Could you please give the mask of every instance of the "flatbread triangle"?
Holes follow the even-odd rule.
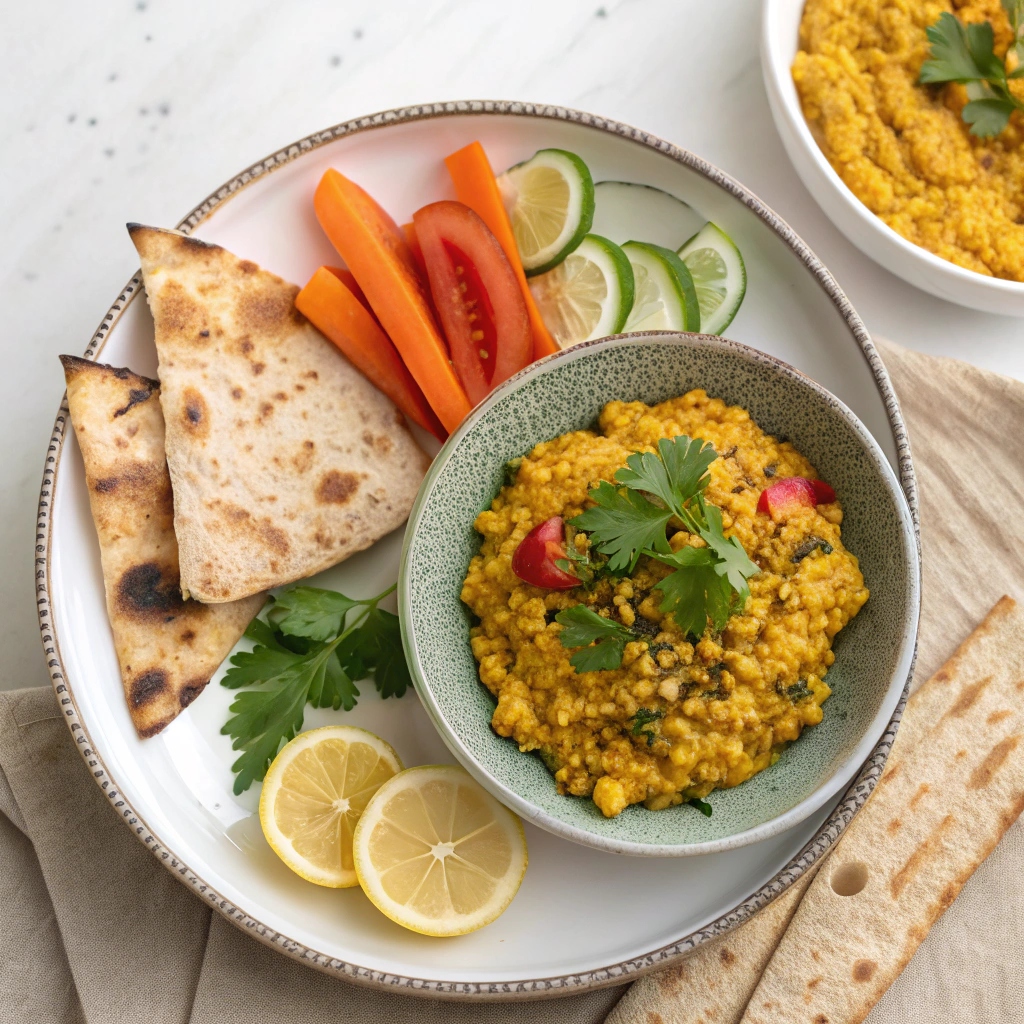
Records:
[[[209,607],[181,597],[178,552],[173,527],[172,489],[164,455],[164,427],[157,382],[128,371],[72,356],[62,356],[71,418],[83,457],[91,509],[99,541],[107,607],[129,712],[139,737],[146,738],[160,731],[197,697],[265,601],[261,593],[236,602]]]
[[[393,403],[364,378],[294,307],[297,287],[220,247],[167,230],[128,225],[140,257],[148,299],[154,318],[162,403],[166,424],[166,452],[173,488],[183,590],[206,603],[228,601],[313,575],[371,544],[406,520],[428,462]]]

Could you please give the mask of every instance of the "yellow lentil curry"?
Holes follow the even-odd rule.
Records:
[[[777,478],[817,476],[811,464],[787,442],[766,435],[745,411],[697,390],[656,406],[612,401],[600,413],[599,432],[577,431],[537,445],[474,526],[484,539],[463,583],[462,598],[479,620],[470,633],[481,680],[497,699],[491,726],[526,751],[537,751],[553,773],[559,793],[590,797],[609,818],[635,802],[656,810],[741,783],[774,762],[783,748],[822,719],[822,704],[831,692],[823,677],[834,660],[831,641],[869,598],[856,558],[841,543],[839,502],[803,508],[780,522],[756,510],[759,494]],[[553,516],[576,517],[591,503],[587,492],[601,480],[611,480],[633,452],[654,449],[660,439],[684,435],[709,441],[720,455],[712,464],[705,499],[722,509],[724,528],[739,541],[761,571],[750,579],[746,608],[729,618],[723,630],[689,638],[659,608],[661,593],[651,589],[670,569],[645,556],[629,578],[598,578],[589,589],[547,590],[526,584],[512,572],[513,552],[533,528]],[[577,673],[559,639],[558,612],[581,603],[633,630],[619,669]],[[704,542],[668,525],[672,550]],[[632,728],[641,707],[653,713],[642,732]],[[582,531],[572,541],[584,553],[590,541]]]
[[[953,263],[985,275],[1024,282],[1024,115],[1014,112],[1006,129],[993,138],[984,139],[971,135],[960,114],[968,99],[964,85],[922,86],[917,79],[930,48],[925,30],[947,11],[967,24],[989,21],[994,28],[994,51],[1002,60],[1013,40],[1009,22],[998,0],[807,0],[800,28],[800,47],[792,71],[805,115],[826,157],[849,188],[870,210],[906,239]],[[1010,83],[1014,94],[1024,100],[1024,79]]]

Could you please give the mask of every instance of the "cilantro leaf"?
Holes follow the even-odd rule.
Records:
[[[595,505],[570,521],[572,526],[590,533],[591,544],[608,556],[608,569],[612,574],[632,570],[639,555],[644,549],[669,550],[665,533],[667,524],[673,515],[672,510],[659,507],[633,490],[621,490],[607,481],[601,481],[597,488],[588,492]]]
[[[360,692],[352,678],[342,667],[336,649],[325,663],[324,672],[320,682],[319,689],[311,688],[309,702],[314,707],[338,709],[349,711],[356,705]]]
[[[935,23],[925,30],[930,45],[930,56],[922,65],[918,81],[924,84],[981,80],[985,77],[975,60],[963,23],[949,12],[943,12]],[[980,41],[975,37],[973,41],[976,48]]]
[[[922,65],[918,81],[924,84],[959,82],[966,86],[970,101],[963,108],[961,116],[976,137],[989,137],[999,134],[1008,124],[1011,114],[1016,110],[1024,110],[1024,104],[1011,93],[1008,86],[1008,78],[1024,77],[1024,0],[1003,0],[1002,4],[1010,21],[1015,41],[1012,47],[1020,64],[1008,77],[1005,64],[994,52],[994,31],[989,21],[965,25],[949,12],[943,12],[937,21],[926,30],[930,46],[930,56]]]
[[[717,559],[715,571],[728,580],[730,586],[739,596],[739,604],[741,609],[749,596],[748,578],[760,572],[760,567],[750,559],[745,550],[735,537],[728,538],[724,536],[722,514],[717,506],[704,504],[701,500],[701,507],[707,524],[700,530],[700,534]]]
[[[962,119],[971,126],[970,132],[979,137],[990,137],[998,134],[1007,126],[1010,116],[1016,107],[1012,101],[998,98],[985,98],[968,102],[962,109]]]
[[[300,656],[275,644],[274,648],[257,646],[252,652],[241,651],[234,654],[230,660],[230,666],[220,683],[227,688],[234,689],[275,678],[282,672],[291,667]]]
[[[717,573],[713,555],[708,548],[684,547],[665,562],[679,567],[654,587],[664,595],[659,609],[666,614],[671,613],[682,632],[699,637],[706,631],[709,617],[716,629],[721,629],[727,621],[731,604],[731,593],[727,579]]]
[[[355,652],[372,671],[375,685],[383,698],[403,696],[411,684],[411,680],[403,649],[399,620],[395,614],[373,607],[369,613],[358,634],[360,642]]]
[[[326,645],[306,656],[292,655],[289,665],[282,664],[280,653],[262,649],[268,654],[274,654],[278,657],[268,661],[266,671],[274,673],[263,677],[264,688],[240,691],[235,697],[229,709],[233,715],[220,730],[233,738],[232,749],[243,751],[232,767],[236,777],[233,789],[237,795],[249,788],[253,781],[261,781],[283,742],[290,740],[302,726],[304,710],[310,689],[317,677],[322,676],[327,658]],[[258,648],[251,656],[259,659],[262,653]]]
[[[340,632],[348,612],[359,603],[338,592],[307,586],[298,586],[279,594],[267,618],[281,632],[294,636],[308,637],[320,641],[326,641]]]
[[[562,646],[568,648],[581,648],[569,659],[577,672],[609,670],[620,667],[626,643],[636,638],[633,632],[622,624],[601,616],[584,605],[577,605],[559,612],[554,620],[564,627],[559,635]]]
[[[287,650],[277,639],[276,632],[270,624],[257,616],[250,622],[245,631],[244,636],[258,644],[278,650]]]
[[[681,436],[670,440],[664,438],[659,441],[657,454],[648,452],[632,454],[627,460],[627,467],[614,474],[616,481],[631,489],[649,492],[659,498],[676,513],[692,498],[706,487],[709,481],[708,468],[718,457],[713,447],[702,440]]]
[[[713,813],[713,809],[711,804],[698,798],[694,797],[689,799],[687,802],[688,805],[693,807],[699,811],[706,817],[711,817]]]
[[[230,706],[231,714],[221,731],[232,738],[232,749],[243,751],[231,768],[236,774],[234,793],[242,793],[255,781],[262,780],[278,750],[302,728],[306,702],[315,707],[352,710],[360,694],[355,682],[371,673],[382,696],[402,696],[409,685],[409,671],[404,659],[398,617],[378,608],[378,604],[394,587],[372,598],[356,600],[334,592],[311,587],[297,587],[282,593],[264,621],[258,617],[249,624],[245,635],[256,643],[254,650],[235,653],[221,684],[228,688],[255,687],[238,693]],[[348,613],[358,607],[366,611],[347,626]]]
[[[664,711],[660,709],[650,709],[641,707],[632,718],[632,726],[631,731],[633,736],[645,736],[648,747],[652,746],[657,737],[657,733],[653,728],[649,728],[655,722],[664,717]]]

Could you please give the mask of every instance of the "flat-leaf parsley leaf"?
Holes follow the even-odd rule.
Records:
[[[594,504],[570,522],[573,527],[589,532],[591,549],[607,557],[610,572],[632,571],[643,554],[676,570],[654,587],[663,594],[661,611],[673,614],[678,627],[688,634],[702,636],[709,622],[720,630],[732,613],[742,610],[749,596],[748,579],[760,571],[736,538],[725,536],[721,509],[705,501],[704,492],[710,480],[710,467],[718,456],[712,446],[701,440],[683,436],[659,441],[657,452],[632,453],[625,467],[615,473],[615,482],[602,481],[588,493]],[[674,553],[668,543],[666,528],[672,519],[678,519],[689,533],[704,542],[702,547],[688,546]],[[622,661],[611,659],[615,646],[606,643],[600,661],[615,669]],[[583,658],[590,667],[597,663],[597,655],[591,654]],[[576,646],[563,634],[564,646]]]
[[[1017,66],[1008,74],[1005,62],[994,54],[994,35],[991,23],[987,21],[965,25],[951,13],[943,12],[937,21],[926,30],[930,48],[929,58],[922,64],[919,80],[922,84],[960,83],[965,85],[969,100],[963,107],[961,116],[971,127],[971,133],[979,137],[989,137],[999,134],[1007,125],[1014,110],[1024,110],[1024,104],[1009,90],[1009,80],[1024,76],[1024,0],[1002,0],[1002,5],[1008,16],[1015,41],[1010,51],[1015,52]]]
[[[396,616],[377,607],[380,601],[395,590],[394,585],[375,597],[359,600],[318,588],[302,586],[280,593],[265,620],[256,617],[245,632],[256,645],[252,651],[237,652],[231,659],[231,667],[220,682],[227,688],[257,687],[239,691],[230,707],[231,716],[220,731],[232,737],[232,749],[242,752],[231,768],[236,774],[234,793],[239,794],[262,779],[279,749],[302,728],[305,706],[351,710],[360,694],[355,682],[371,674],[382,697],[403,696],[410,682]]]
[[[613,669],[620,665],[626,642],[636,639],[632,631],[623,625],[599,615],[582,604],[559,612],[554,620],[563,626],[559,638],[565,648],[580,648],[569,660],[577,672],[583,672]]]

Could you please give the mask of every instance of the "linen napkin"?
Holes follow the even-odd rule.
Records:
[[[0,1021],[116,1024],[146,1021],[230,1024],[264,1018],[282,1023],[338,1020],[353,1024],[509,1022],[525,1019],[543,1024],[599,1024],[626,990],[620,987],[542,1003],[456,1004],[361,988],[317,972],[268,949],[214,913],[143,849],[91,781],[47,688],[0,693]],[[917,679],[928,678],[1003,592],[1024,599],[1024,564],[1019,517],[1024,505],[1024,384],[962,364],[879,343],[907,421],[914,453],[921,503],[924,585]],[[1024,978],[1016,968],[1024,942],[1024,825],[1019,820],[936,925],[908,967],[867,1019],[873,1024],[1015,1020],[1024,1001]],[[635,984],[674,993],[672,1010],[685,1008],[687,996],[670,971]],[[619,1024],[661,1024],[658,1014],[631,1015],[629,996],[612,1014]]]

